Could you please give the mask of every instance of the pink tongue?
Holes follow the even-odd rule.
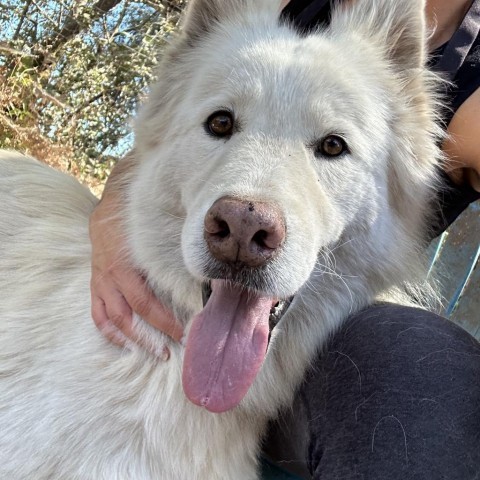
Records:
[[[188,336],[183,367],[183,387],[187,397],[195,404],[203,407],[212,412],[224,412],[236,406],[246,394],[256,375],[264,359],[268,342],[269,328],[269,315],[272,304],[272,298],[260,296],[235,285],[228,284],[224,281],[214,280],[211,285],[212,293],[202,312],[195,317]]]

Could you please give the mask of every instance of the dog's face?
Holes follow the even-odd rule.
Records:
[[[185,357],[184,386],[189,399],[213,411],[225,411],[240,403],[264,360],[269,334],[269,323],[278,301],[287,301],[308,284],[312,272],[331,251],[358,236],[371,243],[363,251],[383,256],[405,225],[394,202],[402,187],[392,180],[396,173],[392,152],[405,140],[395,127],[406,105],[413,97],[402,95],[402,83],[391,63],[401,57],[399,50],[390,56],[374,35],[362,35],[362,25],[348,23],[359,14],[348,11],[337,13],[328,31],[301,37],[286,25],[278,25],[276,10],[230,1],[221,8],[215,1],[199,0],[191,5],[184,35],[165,63],[155,90],[137,125],[137,151],[142,158],[131,201],[132,246],[137,260],[158,290],[171,294],[175,302],[197,311],[201,283],[210,283],[212,292],[204,309],[195,318],[190,329]],[[423,59],[421,6],[412,7],[414,0],[404,2],[417,16],[415,46],[408,59],[401,59],[401,68],[419,69]],[[208,20],[213,5],[226,15],[224,21]],[[396,10],[398,24],[413,20]],[[373,1],[364,0],[364,9],[374,10]],[[416,169],[423,172],[431,168],[431,164]],[[389,2],[381,2],[385,10]]]
[[[183,226],[182,241],[183,258],[190,273],[199,279],[226,278],[275,297],[288,298],[303,285],[313,269],[320,250],[336,243],[344,232],[353,225],[373,226],[382,211],[388,211],[385,205],[386,180],[388,143],[389,101],[375,79],[366,79],[356,72],[364,67],[355,55],[342,54],[342,46],[323,38],[302,39],[281,28],[276,37],[253,42],[246,30],[242,46],[237,38],[227,39],[217,50],[206,44],[198,53],[201,58],[209,57],[190,88],[178,121],[186,128],[185,139],[176,150],[175,166],[184,172],[179,191],[186,218]],[[226,245],[229,240],[221,236],[235,235],[228,215],[240,217],[241,224],[234,245]],[[269,243],[269,239],[276,235],[282,237]],[[266,211],[258,213],[259,205]]]

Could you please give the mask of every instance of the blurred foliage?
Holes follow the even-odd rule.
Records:
[[[166,43],[176,28],[185,0],[143,0],[139,1],[119,0],[26,0],[0,0],[0,147],[17,149],[83,176],[92,176],[102,182],[116,161],[128,151],[132,143],[130,120],[142,95],[153,78],[156,63]]]

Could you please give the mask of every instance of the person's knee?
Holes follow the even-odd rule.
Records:
[[[382,304],[369,307],[359,312],[348,319],[340,330],[333,336],[328,345],[327,351],[338,351],[346,350],[357,356],[377,357],[385,355],[389,356],[395,352],[401,352],[402,356],[414,355],[416,361],[420,358],[418,354],[428,350],[432,351],[456,345],[461,349],[473,347],[479,344],[469,334],[456,324],[434,313],[422,309],[392,304]]]
[[[408,453],[419,472],[428,462],[424,459],[444,457],[453,465],[454,458],[467,452],[477,451],[480,395],[478,380],[480,376],[480,344],[459,327],[437,315],[418,309],[392,305],[378,305],[362,311],[348,319],[343,326],[330,340],[326,348],[313,365],[299,393],[305,406],[309,431],[309,464],[312,471],[321,471],[327,474],[314,478],[332,478],[333,472],[337,472],[338,456],[344,458],[348,468],[362,463],[365,472],[382,470],[383,452],[389,459],[400,448],[400,461],[405,457],[403,447],[407,434],[410,446]],[[437,438],[464,438],[465,442],[452,453],[453,447],[444,448]]]
[[[354,315],[346,321],[342,328],[330,339],[324,352],[317,360],[310,374],[309,384],[324,384],[323,378],[328,377],[330,383],[334,378],[336,382],[354,382],[372,390],[409,387],[414,384],[436,382],[448,375],[455,375],[458,385],[473,381],[472,375],[480,373],[480,344],[465,331],[448,320],[433,313],[421,309],[389,304],[383,304],[370,307]]]

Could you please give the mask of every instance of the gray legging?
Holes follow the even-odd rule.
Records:
[[[270,444],[275,456],[290,461],[282,465],[290,467],[306,456],[308,467],[315,480],[440,480],[480,480],[480,344],[461,328],[437,315],[417,309],[386,304],[371,307],[353,316],[331,340],[325,352],[315,362],[298,394],[292,415],[285,415],[272,429]]]

